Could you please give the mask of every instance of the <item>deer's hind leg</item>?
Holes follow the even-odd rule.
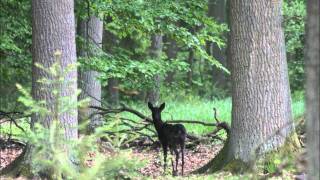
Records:
[[[170,146],[170,148],[169,146],[170,150],[172,157],[171,155],[172,169],[172,175],[175,176],[177,175],[177,168],[175,168],[174,161],[174,156],[173,158],[174,154],[173,152],[175,151],[174,147]]]
[[[181,149],[182,163],[182,177],[184,173],[184,153],[185,147],[185,143],[184,142],[182,143],[181,143],[180,147],[181,145]]]
[[[166,171],[166,164],[167,154],[168,148],[166,144],[164,144],[162,145],[163,149],[164,161],[164,173],[163,171],[164,175]]]

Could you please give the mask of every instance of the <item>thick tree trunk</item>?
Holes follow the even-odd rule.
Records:
[[[153,79],[154,81],[154,86],[148,90],[147,95],[147,101],[152,103],[155,104],[159,102],[160,98],[160,84],[161,82],[160,75],[155,75]],[[150,56],[152,58],[155,60],[161,58],[162,48],[162,35],[152,35],[151,39]]]
[[[320,161],[320,138],[319,140],[320,134],[319,114],[320,106],[319,107],[320,100],[319,94],[320,94],[319,86],[320,76],[320,59],[319,52],[320,54],[319,41],[319,27],[320,17],[319,19],[320,9],[319,11],[320,5],[319,0],[309,0],[307,7],[307,19],[306,28],[307,32],[306,47],[306,109],[307,131],[307,137],[308,171],[308,179],[312,180],[316,180],[320,179],[320,173],[319,175],[320,167],[319,165]]]
[[[229,165],[230,170],[241,171],[249,170],[256,158],[261,157],[266,153],[277,150],[287,143],[290,143],[290,148],[294,148],[298,146],[292,118],[290,92],[287,68],[284,35],[281,25],[281,1],[236,0],[230,1],[230,13],[231,40],[230,45],[232,82],[233,86],[232,91],[232,118],[231,133],[225,146],[219,155],[209,163],[211,168],[199,169],[203,172],[209,169],[213,171],[219,170]]]
[[[217,22],[221,23],[225,23],[226,21],[226,4],[225,0],[209,0],[208,3],[208,15],[209,17],[213,17]],[[226,67],[227,65],[225,52],[225,48],[221,49],[215,44],[213,43],[209,43],[208,45],[208,49],[211,56],[212,56],[219,61],[222,65]],[[212,75],[212,79],[213,83],[218,85],[220,87],[226,87],[226,73],[220,70],[215,67],[212,67],[211,73]]]
[[[76,64],[75,28],[74,13],[74,3],[70,0],[61,0],[55,1],[45,0],[41,1],[33,0],[32,5],[33,25],[32,32],[33,36],[32,40],[33,50],[33,60],[32,93],[34,100],[45,100],[47,107],[51,111],[55,110],[55,104],[56,100],[52,92],[52,85],[47,86],[36,81],[42,78],[53,79],[46,72],[34,66],[37,62],[47,68],[57,61],[55,54],[55,52],[60,51],[61,53],[60,60],[62,69],[64,69],[71,64]],[[77,138],[77,111],[75,108],[72,112],[63,113],[59,118],[61,123],[65,125],[65,134],[67,139]],[[77,78],[77,71],[75,70],[68,73],[64,79],[66,83],[61,89],[61,96],[68,96],[72,101],[76,102]],[[47,115],[46,118],[39,122],[49,128],[54,117],[51,115]],[[39,116],[33,116],[32,120],[35,122],[39,120]]]
[[[287,138],[294,133],[294,128],[292,118],[290,92],[286,59],[284,35],[281,25],[282,21],[281,9],[282,5],[281,1],[238,0],[230,2],[231,18],[230,16],[231,32],[231,45],[232,81],[233,85],[232,92],[233,97],[232,114],[232,122],[230,142],[230,159],[237,159],[247,163],[255,159],[255,155],[260,155],[278,148],[283,145]]]
[[[168,58],[168,60],[172,61],[177,58],[178,48],[176,41],[170,38],[169,38],[167,42],[168,44],[166,50],[166,54]],[[174,76],[175,72],[174,71],[170,71],[169,73],[168,71],[165,81],[170,84],[174,81]]]
[[[85,58],[88,62],[93,57],[97,55],[101,49],[102,45],[103,22],[98,18],[94,16],[90,16],[87,20],[80,20],[78,26],[78,34],[85,40],[84,44],[79,45],[78,56]],[[79,73],[79,77],[78,81],[81,92],[79,99],[80,100],[87,98],[91,99],[90,100],[89,106],[101,106],[101,84],[98,79],[99,73],[92,70],[80,69]],[[79,122],[83,122],[85,120],[90,119],[88,130],[89,132],[93,132],[95,128],[102,124],[101,117],[94,114],[94,109],[86,108],[79,110]]]
[[[52,91],[54,85],[46,85],[37,81],[42,78],[51,79],[55,78],[43,70],[35,66],[36,63],[40,64],[47,68],[57,61],[58,56],[60,60],[61,68],[64,69],[71,64],[76,64],[76,58],[75,33],[74,8],[74,1],[70,0],[58,0],[54,1],[48,0],[32,0],[32,17],[33,21],[32,28],[33,61],[32,88],[32,95],[35,100],[40,101],[45,101],[47,108],[52,112],[56,111],[57,98]],[[30,172],[32,152],[32,146],[28,145],[26,149],[22,155],[14,161],[12,165],[10,165],[0,173],[8,173],[14,176],[20,175],[31,176],[33,172]],[[64,133],[66,140],[74,139],[78,137],[77,124],[78,126],[77,116],[78,117],[77,109],[73,109],[58,116],[58,118],[64,129]],[[77,89],[77,71],[73,70],[64,77],[64,81],[69,83],[64,83],[60,89],[60,95],[64,97],[68,96],[72,102],[77,103],[76,91]],[[44,127],[49,128],[55,118],[51,113],[43,117],[34,114],[31,121],[32,125],[36,122],[41,123]],[[57,52],[61,52],[61,55],[57,55]]]

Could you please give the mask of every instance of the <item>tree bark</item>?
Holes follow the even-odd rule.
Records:
[[[233,97],[232,114],[232,122],[230,142],[230,157],[245,162],[249,162],[255,158],[253,154],[260,155],[278,148],[283,145],[286,140],[294,131],[294,127],[292,119],[291,102],[286,57],[284,35],[281,25],[282,17],[281,13],[282,1],[275,1],[239,0],[230,2],[231,18],[230,16],[231,32],[231,43],[232,81],[233,85],[232,92]]]
[[[32,81],[32,95],[34,100],[46,102],[46,108],[52,112],[56,111],[57,98],[52,91],[54,84],[46,85],[37,81],[40,79],[45,78],[51,80],[55,79],[50,74],[35,66],[36,63],[40,64],[46,68],[48,68],[57,61],[57,56],[59,56],[61,67],[63,69],[72,64],[76,63],[75,27],[74,12],[74,1],[70,0],[58,0],[54,1],[48,0],[32,0],[32,38],[33,58]],[[32,177],[33,173],[31,170],[32,147],[29,143],[24,152],[13,163],[3,170],[0,174],[8,174],[14,177],[21,175]],[[67,140],[76,139],[78,135],[77,127],[78,123],[77,119],[78,115],[76,107],[67,112],[61,114],[57,117],[63,127],[65,138]],[[69,97],[71,101],[77,103],[76,91],[77,89],[77,71],[73,70],[64,77],[64,83],[60,89],[60,95],[63,97]],[[31,121],[31,127],[36,122],[41,123],[44,127],[49,128],[56,117],[50,113],[44,117],[33,113]],[[57,55],[57,52],[61,52],[61,55]],[[57,115],[57,112],[53,113]]]
[[[208,15],[209,17],[213,17],[218,23],[226,23],[226,4],[225,0],[209,0],[208,3]],[[227,65],[225,52],[226,52],[225,48],[220,49],[217,45],[213,43],[208,43],[209,54],[219,61],[222,65],[226,67]],[[218,85],[218,86],[223,88],[226,87],[226,73],[220,70],[215,67],[212,67],[211,71],[213,83]]]
[[[269,152],[278,150],[288,143],[290,143],[290,148],[297,148],[299,145],[297,141],[292,118],[290,92],[287,68],[284,35],[281,25],[281,1],[235,0],[230,1],[230,32],[231,40],[230,44],[232,84],[232,116],[231,133],[223,149],[216,158],[209,162],[209,168],[201,169],[202,173],[208,170],[217,171],[227,166],[233,171],[248,171],[254,164],[256,158],[260,157]]]
[[[150,56],[152,58],[155,60],[157,60],[161,58],[162,48],[162,35],[152,35],[151,39]],[[152,103],[155,104],[159,102],[160,98],[160,80],[160,75],[155,75],[153,79],[154,80],[154,84],[153,87],[150,88],[147,93],[147,101]]]
[[[78,54],[79,58],[80,57],[86,58],[86,61],[90,61],[90,59],[98,54],[101,49],[102,45],[103,23],[100,19],[94,16],[90,16],[87,20],[79,20],[78,29],[78,34],[85,40],[84,44],[79,45]],[[89,106],[101,106],[101,83],[97,78],[99,77],[99,73],[92,70],[83,69],[80,69],[78,76],[79,76],[78,82],[81,92],[79,99],[80,100],[87,98],[91,99],[90,100]],[[101,125],[102,121],[100,116],[91,116],[95,111],[89,108],[79,109],[79,122],[83,122],[84,120],[91,119],[88,128],[88,132],[93,132],[95,128]]]
[[[74,13],[74,3],[70,0],[63,1],[63,0],[54,1],[46,0],[40,1],[34,0],[32,3],[33,26],[32,31],[33,36],[32,40],[33,50],[33,60],[32,93],[34,99],[38,101],[43,100],[45,101],[48,109],[52,111],[55,110],[55,104],[56,100],[53,95],[52,91],[53,85],[47,85],[37,82],[40,78],[52,79],[51,75],[33,65],[36,63],[43,65],[47,69],[58,60],[54,55],[56,51],[61,51],[60,63],[61,61],[61,68],[63,69],[72,64],[76,64],[75,28]],[[65,134],[67,139],[77,138],[77,110],[73,108],[73,112],[68,112],[61,115],[59,119],[65,127]],[[66,83],[61,89],[61,96],[68,96],[72,101],[76,102],[77,78],[77,71],[75,70],[66,75],[64,79]],[[51,115],[47,115],[41,122],[45,127],[49,128],[54,117]],[[31,121],[35,122],[39,121],[39,116],[33,116]]]
[[[320,12],[320,4],[318,0],[309,0],[307,6],[307,16],[306,29],[307,33],[306,46],[306,109],[307,131],[307,143],[308,165],[308,179],[312,180],[316,180],[320,179],[319,169],[320,170],[319,164],[320,162],[320,138],[319,140],[320,135],[319,112],[320,108],[319,104],[320,100],[319,94],[320,70],[320,60],[319,52],[320,54],[319,41],[319,24],[320,20],[319,16]]]

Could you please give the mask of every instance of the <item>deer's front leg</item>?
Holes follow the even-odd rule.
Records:
[[[168,151],[167,147],[168,149],[167,145],[163,145],[163,149],[164,159],[164,173],[165,175],[166,168],[166,164],[167,154],[167,149]]]

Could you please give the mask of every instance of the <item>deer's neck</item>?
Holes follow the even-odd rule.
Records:
[[[163,121],[160,119],[153,119],[154,124],[155,128],[158,133],[161,131],[163,125]]]

